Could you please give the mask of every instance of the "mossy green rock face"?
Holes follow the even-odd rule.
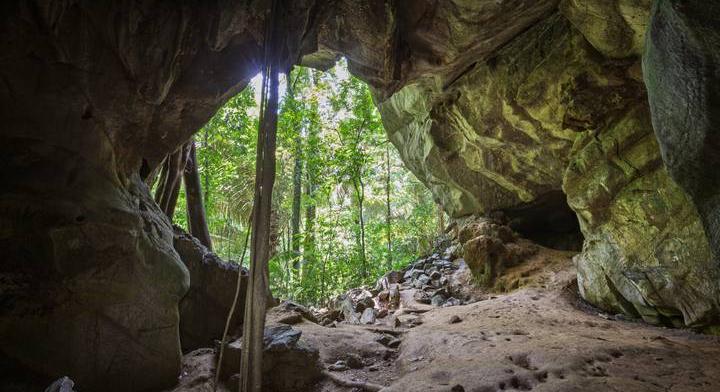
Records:
[[[641,317],[649,322],[670,325],[704,325],[718,315],[718,275],[696,210],[686,195],[669,176],[663,165],[652,129],[648,109],[643,103],[629,109],[598,134],[584,134],[578,138],[563,182],[570,206],[577,212],[585,238],[583,252],[575,257],[581,294],[588,301],[606,310]]]
[[[425,77],[404,87],[378,106],[391,141],[397,146],[405,163],[428,187],[451,215],[456,216],[511,207],[530,202],[546,193],[560,188],[568,154],[576,134],[563,124],[565,116],[572,116],[560,101],[564,99],[563,86],[584,72],[586,60],[577,57],[576,45],[586,45],[580,34],[572,34],[570,24],[556,16],[533,28],[507,45],[491,59],[477,63],[449,86],[436,77]]]
[[[718,315],[718,275],[699,216],[686,193],[668,176],[653,132],[639,58],[649,7],[648,1],[591,2],[567,1],[560,6],[562,13],[544,19],[451,81],[438,76],[426,76],[413,80],[378,105],[391,140],[397,146],[406,164],[429,188],[450,214],[457,216],[511,208],[536,201],[552,191],[563,190],[572,209],[576,211],[585,240],[582,253],[575,257],[581,293],[585,299],[609,312],[630,314],[654,323],[699,326],[712,324]],[[609,18],[594,20],[595,24],[581,25],[581,12],[607,14]]]
[[[560,10],[587,39],[599,51],[609,58],[623,58],[640,55],[644,46],[644,40],[651,8],[652,0],[563,0],[560,4]]]

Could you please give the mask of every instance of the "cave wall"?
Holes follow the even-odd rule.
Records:
[[[643,59],[644,78],[647,86],[654,127],[664,162],[673,179],[686,191],[700,212],[706,233],[709,237],[716,261],[720,259],[720,171],[716,170],[720,161],[720,72],[720,3],[690,0],[679,4],[665,0],[657,0],[653,8],[653,15]]]
[[[389,2],[385,8],[370,0],[356,12],[344,12],[320,28],[319,47],[324,59],[346,54],[351,71],[370,83],[388,135],[405,163],[452,216],[528,209],[560,191],[565,193],[568,205],[576,214],[585,239],[582,251],[575,259],[582,297],[607,311],[632,315],[656,324],[705,326],[717,323],[720,310],[719,270],[711,249],[712,233],[717,233],[717,175],[707,163],[718,157],[711,131],[716,73],[689,81],[685,73],[714,73],[711,48],[717,48],[717,24],[713,7],[686,8],[668,1],[659,1],[655,22],[649,53],[659,71],[650,73],[664,98],[654,100],[653,113],[673,113],[678,102],[698,103],[683,129],[695,128],[694,147],[670,139],[659,148],[653,127],[662,129],[664,120],[651,115],[645,83],[648,79],[648,55],[644,74],[641,62],[652,5],[652,0],[475,1],[445,1]],[[682,154],[670,166],[673,179],[662,161]],[[680,151],[687,147],[699,152],[690,159]],[[679,95],[673,83],[685,84]],[[699,89],[704,99],[693,99]],[[667,132],[677,136],[677,126]],[[707,15],[698,20],[701,8]],[[671,49],[677,56],[664,56]],[[689,41],[695,46],[682,48]]]
[[[178,303],[189,287],[188,272],[173,247],[173,235],[169,220],[159,210],[137,174],[143,160],[152,167],[200,128],[223,102],[241,90],[257,72],[261,59],[266,1],[238,2],[112,1],[1,1],[0,5],[0,150],[3,154],[0,181],[0,357],[16,366],[28,368],[50,380],[68,374],[83,391],[154,391],[176,384],[181,357],[178,335]],[[285,63],[299,50],[303,39],[314,35],[306,29],[314,1],[296,1],[281,11],[284,28],[294,33],[284,49]]]

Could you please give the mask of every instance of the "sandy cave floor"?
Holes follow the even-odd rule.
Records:
[[[362,367],[333,373],[343,379],[367,382],[387,386],[381,391],[462,391],[485,392],[508,391],[581,391],[652,392],[656,391],[709,392],[720,391],[720,338],[684,330],[660,328],[634,321],[618,320],[588,306],[578,298],[574,284],[574,272],[569,256],[555,253],[553,266],[536,275],[532,285],[507,294],[498,294],[468,305],[438,308],[413,302],[412,289],[404,290],[398,315],[415,319],[421,324],[411,328],[394,328],[389,325],[393,317],[372,326],[339,324],[331,329],[305,320],[292,326],[303,331],[302,339],[319,349],[322,362],[327,367],[339,360],[346,360],[350,357],[360,358]],[[185,356],[184,374],[176,391],[212,391],[214,352],[208,349],[193,352]],[[326,378],[315,387],[315,391],[334,392],[361,390],[340,386]],[[397,350],[388,349],[375,340],[388,331],[402,341]],[[267,324],[272,325],[281,315],[270,312]]]

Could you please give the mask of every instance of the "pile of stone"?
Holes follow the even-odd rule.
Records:
[[[337,321],[345,321],[351,324],[374,324],[378,318],[384,318],[388,313],[388,309],[380,306],[381,302],[377,295],[380,293],[376,290],[369,290],[366,288],[356,288],[350,290],[346,293],[335,298],[330,305],[330,309],[322,312],[319,318],[322,325],[330,325]]]
[[[393,315],[400,308],[402,292],[409,292],[415,301],[421,304],[443,307],[459,305],[463,303],[455,293],[452,276],[459,268],[455,261],[460,248],[456,245],[449,245],[440,251],[426,257],[420,258],[402,270],[389,272],[379,279],[373,288],[364,287],[352,289],[331,301],[329,308],[319,312],[317,318],[322,325],[330,326],[342,321],[351,324],[376,324],[379,320]]]
[[[454,258],[454,247],[449,247],[442,255],[435,253],[426,258],[422,258],[413,263],[404,270],[401,288],[406,289],[413,288],[417,289],[414,294],[414,298],[418,303],[428,304],[439,307],[443,307],[460,305],[461,301],[453,296],[451,281],[452,276],[459,267],[452,262]]]

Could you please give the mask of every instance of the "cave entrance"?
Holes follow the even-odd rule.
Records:
[[[576,214],[568,205],[566,196],[562,191],[556,190],[545,194],[533,202],[523,206],[503,211],[509,222],[509,226],[524,237],[546,247],[559,250],[581,251],[584,239]]]
[[[279,88],[280,104],[278,116],[277,165],[273,201],[271,244],[270,283],[274,295],[306,304],[318,304],[352,287],[370,285],[389,270],[398,269],[430,250],[444,217],[427,189],[404,166],[395,147],[389,142],[369,87],[349,73],[346,60],[342,59],[327,72],[298,66],[288,75],[282,75]],[[197,171],[207,218],[207,225],[215,253],[227,260],[242,261],[253,202],[258,107],[262,75],[256,75],[244,90],[229,100],[195,135]],[[176,207],[171,213],[173,222],[180,227],[191,229],[190,208],[191,195],[186,185],[178,194]]]

